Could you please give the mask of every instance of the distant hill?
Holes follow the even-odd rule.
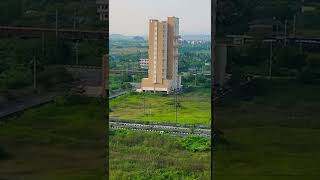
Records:
[[[144,37],[140,36],[136,36],[132,37],[133,39],[134,40],[142,41],[145,40]]]
[[[146,39],[142,36],[128,36],[120,34],[111,34],[110,37],[111,40],[132,40],[139,41],[143,41]]]
[[[199,40],[210,41],[211,39],[211,35],[182,35],[182,39],[185,40]]]
[[[117,40],[141,40],[145,39],[143,40],[148,40],[148,36],[128,36],[120,34],[111,34],[110,37],[110,39]],[[187,40],[199,40],[210,41],[211,39],[211,35],[198,35],[194,34],[196,35],[182,35],[182,39]]]
[[[110,39],[121,40],[127,40],[132,39],[132,37],[119,34],[111,34],[110,37]]]

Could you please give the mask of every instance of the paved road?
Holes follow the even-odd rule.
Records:
[[[43,104],[53,101],[56,95],[54,94],[43,94],[41,95],[35,95],[29,96],[18,101],[7,103],[4,107],[0,107],[0,118],[4,118],[5,117],[21,111]]]
[[[109,97],[109,99],[113,99],[122,95],[123,95],[127,93],[127,91],[120,91],[122,92],[117,92],[113,94],[112,93]]]

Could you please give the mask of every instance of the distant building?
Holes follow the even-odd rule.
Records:
[[[149,21],[149,65],[148,78],[142,79],[141,88],[137,91],[160,91],[169,93],[173,91],[181,88],[181,76],[178,75],[178,57],[179,55],[178,50],[179,28],[179,19],[175,17],[168,17],[168,21],[164,21],[152,20]]]
[[[149,65],[149,59],[140,59],[139,62],[141,70],[142,69],[148,69]]]
[[[189,40],[179,39],[179,43],[182,44],[186,44],[197,45],[206,44],[211,41],[201,40]]]
[[[144,38],[140,36],[135,36],[134,35],[133,40],[141,41],[144,41]]]
[[[109,5],[108,0],[96,0],[97,9],[97,13],[99,17],[100,20],[103,21],[108,21]]]

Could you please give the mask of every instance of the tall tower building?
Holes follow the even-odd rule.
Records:
[[[179,28],[179,19],[175,17],[168,17],[168,21],[149,20],[149,63],[148,78],[142,79],[141,87],[140,91],[160,91],[169,93],[173,91],[181,88],[181,76],[178,75],[178,59],[179,55],[178,50]]]

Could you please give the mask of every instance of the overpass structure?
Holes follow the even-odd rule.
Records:
[[[84,72],[89,71],[101,71],[102,68],[99,66],[80,65],[64,65],[64,67],[71,70],[71,69],[80,71]],[[130,74],[144,74],[148,73],[148,71],[142,70],[131,70],[115,69],[109,69],[109,73],[112,74],[119,74],[123,73]]]
[[[73,29],[57,28],[53,28],[31,27],[26,27],[6,26],[0,26],[0,38],[7,38],[16,37],[24,39],[41,38],[44,36],[49,34],[55,36],[60,39],[63,39],[72,41],[89,40],[100,41],[102,40],[107,41],[109,35],[107,30],[87,30]]]
[[[264,37],[262,41],[264,42],[268,42],[272,41],[274,42],[292,44],[302,44],[311,46],[320,45],[320,37],[312,37],[299,35],[295,35],[283,36],[271,35],[273,36],[268,36]],[[241,46],[245,44],[249,44],[255,41],[257,39],[253,36],[243,35],[228,35],[224,38],[218,38],[217,40],[217,44],[224,44],[231,47],[234,46]]]

